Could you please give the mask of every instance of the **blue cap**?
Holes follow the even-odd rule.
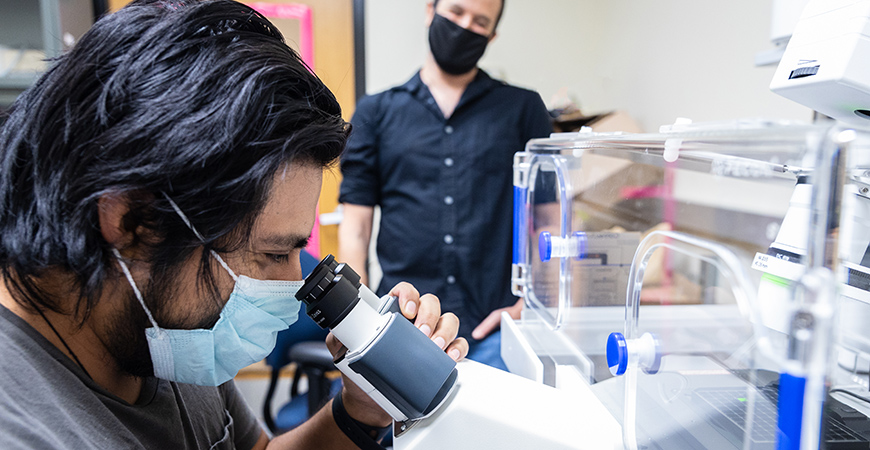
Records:
[[[550,260],[552,255],[552,247],[551,236],[550,232],[545,231],[540,233],[538,245],[539,249],[539,255],[542,262],[546,262]]]
[[[576,260],[580,260],[584,258],[587,253],[587,232],[577,231],[572,234],[573,239],[577,242],[577,254],[574,256]]]
[[[618,332],[613,332],[608,337],[606,347],[606,358],[608,366],[612,375],[616,376],[624,374],[627,368],[628,356],[626,341],[623,334]]]

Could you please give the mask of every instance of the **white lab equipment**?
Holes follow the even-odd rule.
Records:
[[[785,50],[786,46],[799,19],[802,11],[808,0],[772,0],[770,40],[774,47],[772,49],[760,52],[755,55],[755,62],[756,66],[775,64],[779,62]]]
[[[848,187],[847,200],[843,208],[847,210],[846,216],[850,219],[845,225],[843,242],[849,246],[840,254],[845,278],[841,287],[841,320],[839,330],[841,348],[840,357],[855,364],[860,360],[870,366],[870,334],[865,331],[870,319],[870,202],[868,180],[868,175],[864,169],[852,174],[852,182]]]
[[[839,291],[848,261],[860,262],[867,247],[863,225],[858,175],[868,166],[858,157],[870,149],[869,135],[833,125],[809,125],[778,121],[748,120],[725,123],[698,124],[680,123],[651,135],[577,133],[532,141],[515,158],[516,242],[513,288],[527,303],[521,321],[503,320],[503,357],[511,370],[557,387],[587,386],[621,424],[625,448],[819,448],[822,439],[828,448],[869,447],[870,421],[841,398],[828,396],[829,370],[837,359]],[[863,327],[850,332],[859,347],[867,334]]]
[[[772,91],[845,123],[866,127],[870,121],[870,63],[870,0],[809,0],[793,32],[770,85]]]
[[[864,127],[870,126],[870,56],[870,0],[808,0],[770,86],[773,91],[851,126]],[[870,164],[867,152],[850,152],[849,183],[844,187],[843,218],[838,257],[843,266],[839,274],[838,327],[838,368],[850,367],[855,381],[864,386],[870,385],[870,380],[861,380],[856,375],[870,365],[870,334],[865,331],[870,315],[870,255],[867,250],[870,239],[870,203],[867,168]],[[769,278],[766,289],[775,296],[784,294],[790,283],[800,271],[800,264],[776,262],[777,269],[772,267],[766,272],[787,272],[791,276],[774,276]]]
[[[836,327],[840,305],[838,290],[853,276],[858,287],[870,234],[863,218],[870,214],[862,199],[870,163],[870,135],[836,125],[812,125],[750,119],[731,123],[677,124],[654,134],[573,133],[533,140],[515,158],[515,252],[513,288],[526,301],[521,321],[502,315],[502,354],[513,375],[471,362],[455,364],[398,313],[393,302],[375,297],[346,266],[326,258],[299,292],[312,319],[331,329],[349,349],[336,364],[394,418],[394,449],[549,448],[706,449],[769,448],[794,449],[833,448],[870,447],[870,406],[860,407],[831,393],[849,386],[829,371],[839,360],[835,344],[849,338],[856,353],[870,354],[863,326],[848,330]],[[782,289],[771,291],[764,284],[779,281]],[[782,271],[778,263],[793,263],[792,272]]]
[[[799,175],[785,217],[780,225],[775,239],[764,253],[757,252],[752,264],[753,268],[762,271],[758,295],[761,318],[765,326],[781,333],[788,333],[791,318],[781,312],[788,309],[792,299],[792,286],[805,272],[806,245],[811,221],[811,208],[812,186],[808,182],[809,177]]]

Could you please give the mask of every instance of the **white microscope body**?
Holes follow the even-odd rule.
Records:
[[[776,93],[850,125],[870,126],[870,42],[870,0],[810,0],[806,6],[780,62],[770,86],[771,90]]]
[[[870,127],[870,0],[809,0],[793,32],[770,86],[772,91],[850,126]],[[849,242],[842,250],[841,258],[845,281],[841,287],[839,340],[842,366],[843,356],[856,359],[851,364],[858,364],[858,359],[870,359],[870,341],[863,332],[870,317],[870,255],[867,251],[870,238],[870,155],[852,155],[850,166],[858,168],[849,174],[852,182],[847,188],[852,191],[844,206],[851,220],[841,225],[841,242]],[[795,231],[794,237],[800,237],[800,232],[784,222],[783,230]],[[764,320],[777,321],[769,308]],[[771,323],[771,328],[782,331],[782,323]],[[785,269],[794,268],[797,264],[778,264]],[[808,205],[809,195],[803,195],[803,201]],[[782,289],[766,286],[768,290]],[[794,276],[794,271],[785,270]]]
[[[347,348],[347,352],[337,357],[336,366],[385,410],[394,420],[394,449],[399,450],[422,449],[478,449],[483,448],[516,449],[540,448],[553,449],[622,449],[619,426],[599,401],[590,393],[583,398],[582,408],[577,403],[578,397],[497,369],[467,360],[457,364],[402,316],[394,297],[379,298],[360,282],[357,273],[328,254],[307,278],[297,297],[307,304],[306,313],[322,327],[330,329]]]

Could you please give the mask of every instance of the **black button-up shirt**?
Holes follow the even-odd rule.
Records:
[[[512,163],[514,153],[522,150],[529,139],[548,136],[552,129],[546,107],[537,93],[499,82],[480,70],[472,83],[467,87],[451,117],[446,119],[418,73],[405,84],[360,100],[352,120],[353,131],[341,162],[342,180],[339,201],[343,203],[381,207],[381,219],[376,251],[384,274],[377,293],[383,295],[401,280],[411,282],[421,293],[433,293],[441,299],[442,311],[453,311],[460,319],[460,335],[470,338],[471,331],[493,310],[514,304],[518,299],[510,293],[510,272],[512,249]]]

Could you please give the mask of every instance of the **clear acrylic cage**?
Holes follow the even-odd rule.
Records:
[[[515,227],[514,293],[525,298],[522,332],[546,367],[570,368],[592,389],[622,425],[625,448],[675,449],[701,448],[838,448],[823,436],[833,433],[828,418],[832,395],[860,410],[853,399],[830,393],[840,386],[856,387],[870,364],[870,320],[870,251],[870,196],[870,134],[829,125],[811,125],[760,120],[663,127],[658,134],[569,133],[531,141],[514,159]],[[870,448],[860,430],[837,430],[859,448]],[[557,386],[565,382],[550,373],[544,380]]]

